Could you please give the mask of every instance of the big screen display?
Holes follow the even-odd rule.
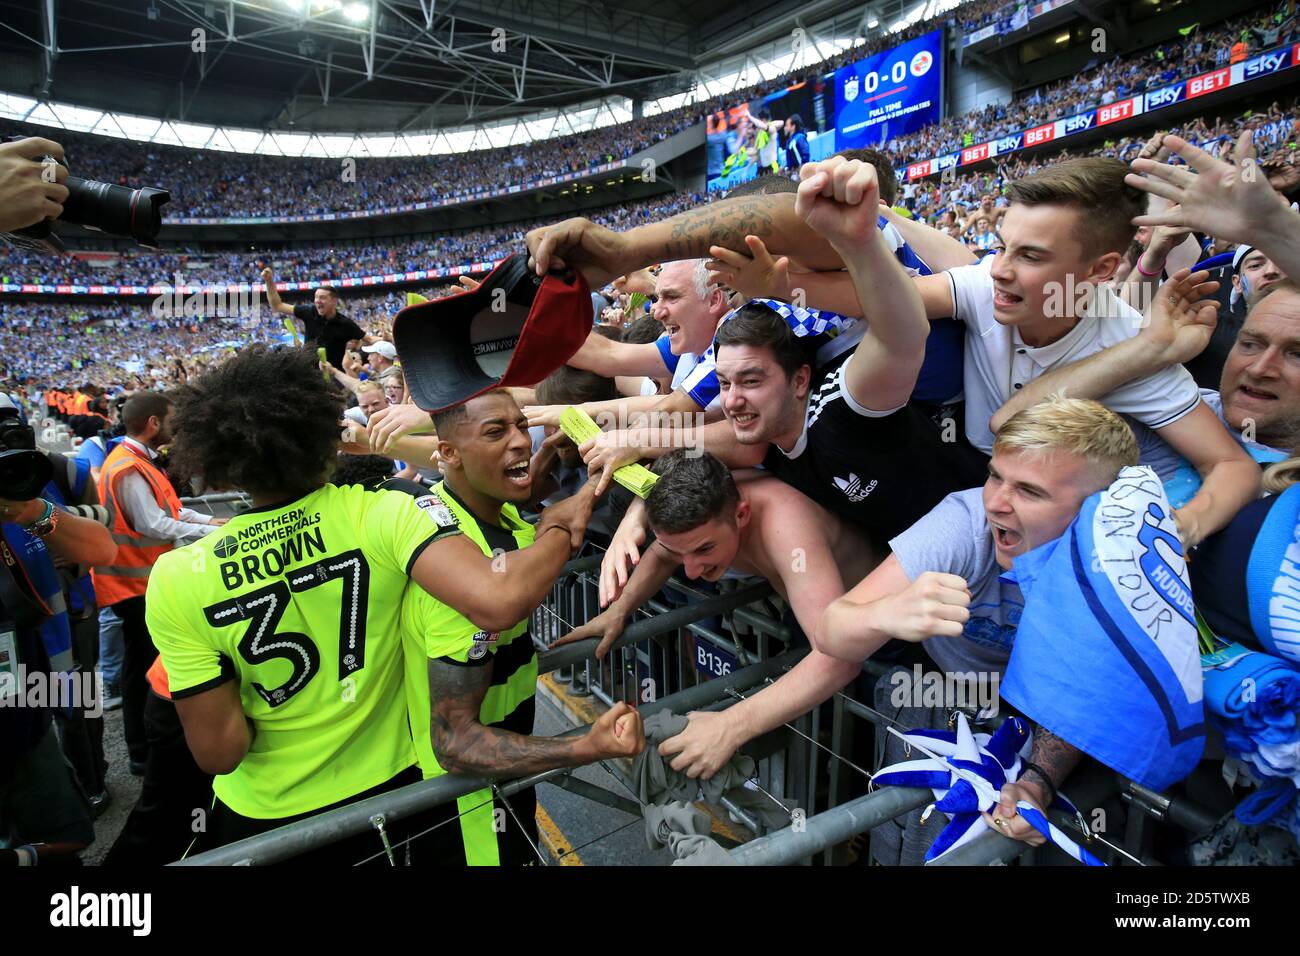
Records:
[[[896,136],[905,135],[941,119],[943,80],[943,31],[937,30],[869,58],[843,66],[835,72],[834,87],[836,150],[874,146]]]
[[[942,115],[943,71],[943,30],[936,30],[889,50],[753,100],[710,114],[706,120],[708,160],[708,191],[727,191],[763,172],[789,170],[793,164],[786,148],[797,133],[784,121],[797,117],[808,147],[808,159],[816,162],[842,149],[872,146],[938,121]]]

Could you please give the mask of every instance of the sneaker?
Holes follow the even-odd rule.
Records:
[[[123,697],[119,694],[106,693],[103,703],[103,710],[110,711],[120,709],[123,703]]]
[[[131,775],[141,777],[145,775],[147,765],[145,761],[141,760],[139,761],[132,759],[129,762],[129,771]]]

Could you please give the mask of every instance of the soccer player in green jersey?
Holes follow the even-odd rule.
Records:
[[[584,736],[557,738],[532,736],[538,659],[529,630],[530,609],[504,629],[483,629],[453,606],[418,587],[406,589],[401,618],[406,645],[412,728],[421,769],[428,778],[450,771],[496,778],[519,777],[559,767],[582,765],[606,758],[635,756],[644,747],[644,731],[639,714],[623,702],[610,709]],[[529,466],[531,447],[527,420],[508,391],[496,390],[433,416],[445,478],[431,490],[464,536],[477,544],[482,556],[500,559],[536,548],[534,528],[520,517],[516,505],[530,500],[533,482]],[[536,801],[532,787],[505,799],[487,789],[464,796],[442,818],[459,817],[459,827],[443,826],[429,836],[441,863],[474,865],[521,864],[537,860]]]
[[[408,578],[488,632],[507,630],[541,601],[582,537],[595,494],[589,489],[542,514],[533,547],[492,560],[465,534],[436,497],[325,484],[337,454],[342,400],[307,351],[254,347],[180,389],[176,396],[174,460],[185,472],[202,475],[210,487],[244,489],[255,505],[209,536],[163,556],[151,573],[148,620],[191,751],[201,768],[215,774],[215,801],[197,845],[206,849],[279,826],[294,819],[420,779],[409,728],[398,615]],[[320,858],[352,863],[381,847],[373,834],[311,852]]]

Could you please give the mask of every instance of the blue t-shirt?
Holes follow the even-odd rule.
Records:
[[[87,460],[92,468],[101,468],[109,452],[123,440],[120,436],[110,439],[105,443],[102,438],[95,436],[83,442],[79,448],[76,457],[80,459]]]
[[[1264,648],[1253,627],[1250,615],[1250,600],[1246,579],[1246,570],[1261,527],[1279,498],[1271,495],[1251,502],[1241,509],[1227,526],[1206,538],[1195,550],[1188,569],[1196,607],[1212,631],[1220,637],[1258,649]]]
[[[810,161],[811,151],[806,133],[800,130],[792,136],[787,146],[787,166],[796,169]]]
[[[68,479],[72,500],[67,500],[56,480],[49,481],[42,492],[42,497],[56,505],[66,507],[80,502],[90,478],[90,461],[79,456],[71,461]],[[70,582],[67,590],[68,608],[73,614],[78,614],[95,604],[94,586],[88,569],[79,577]],[[66,456],[56,456],[66,461]],[[52,462],[58,467],[58,462]]]
[[[671,375],[676,372],[677,365],[680,357],[671,352],[670,341],[670,337],[668,333],[664,332],[655,340],[655,344],[659,351],[668,372]]]

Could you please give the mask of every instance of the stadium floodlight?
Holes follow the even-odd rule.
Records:
[[[338,9],[342,6],[342,0],[312,0],[312,5],[314,9],[319,10],[326,11]]]
[[[146,11],[147,20],[155,21],[159,19],[160,13],[156,3],[151,1]]]
[[[365,2],[352,2],[343,7],[343,13],[346,18],[354,22],[363,22],[370,18],[370,4]]]
[[[869,21],[867,25],[869,29],[874,29],[878,27],[880,20],[874,18]]]
[[[307,4],[307,0],[283,0],[284,4],[296,13],[304,13]]]

